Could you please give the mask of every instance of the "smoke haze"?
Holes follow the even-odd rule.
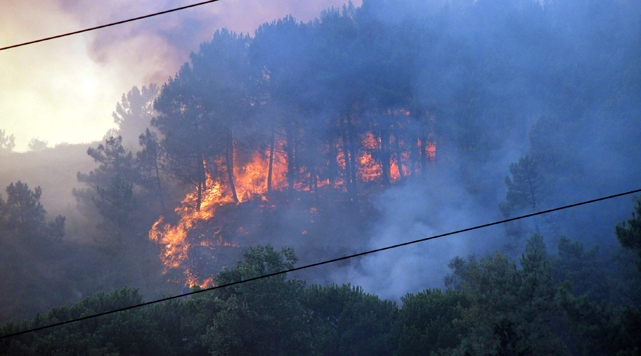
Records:
[[[53,145],[60,143],[86,143],[99,140],[107,130],[114,127],[110,114],[121,95],[132,87],[164,82],[170,76],[175,74],[181,63],[187,60],[191,51],[196,51],[200,43],[210,39],[216,29],[227,28],[240,32],[252,33],[260,24],[291,14],[302,21],[311,20],[321,9],[346,4],[341,0],[316,1],[313,6],[301,1],[281,0],[267,3],[235,0],[218,2],[168,15],[2,52],[0,56],[0,65],[8,69],[0,78],[0,89],[5,93],[0,100],[0,128],[16,136],[16,151],[26,151],[29,140],[37,137]],[[190,1],[122,1],[99,3],[88,1],[59,0],[46,2],[10,0],[4,3],[0,18],[4,28],[0,32],[0,46],[6,46],[182,6],[194,3]]]
[[[45,131],[58,132],[49,142],[67,141],[69,132],[80,141],[95,141],[114,125],[109,114],[129,88],[155,82],[162,86],[154,106],[154,131],[164,151],[165,176],[155,177],[167,195],[157,202],[156,180],[131,183],[142,208],[135,217],[148,224],[135,231],[137,250],[107,256],[92,270],[113,273],[83,290],[80,295],[141,282],[149,295],[177,292],[185,284],[183,270],[200,268],[199,261],[211,257],[208,243],[227,243],[224,248],[262,244],[294,247],[301,265],[409,241],[502,219],[501,205],[507,198],[506,177],[523,156],[533,157],[543,178],[535,208],[514,206],[511,216],[639,188],[641,127],[641,5],[635,1],[396,1],[373,0],[356,3],[353,11],[319,13],[329,6],[343,6],[343,1],[308,2],[284,1],[223,1],[153,20],[146,20],[14,52],[0,53],[0,60],[21,69],[0,79],[0,87],[12,94],[0,99],[0,114],[9,118],[1,124],[23,144],[31,137],[47,138]],[[628,217],[633,203],[626,197],[512,225],[512,232],[501,226],[425,242],[298,274],[312,283],[350,283],[385,298],[397,300],[407,293],[442,287],[448,262],[457,256],[482,255],[497,250],[517,255],[527,236],[540,231],[551,251],[562,234],[591,246],[617,247],[613,226]],[[111,181],[94,184],[90,172],[100,165],[85,155],[81,164],[77,153],[61,152],[65,172],[55,171],[33,152],[11,155],[0,174],[3,187],[16,179],[44,187],[42,202],[50,213],[68,215],[66,241],[80,240],[93,247],[97,223],[86,209],[84,220],[67,208],[79,204],[70,189],[88,189],[86,203]],[[46,4],[61,32],[186,4],[175,1],[153,2],[94,4],[63,0]],[[246,164],[259,160],[267,163],[270,152],[275,155],[274,192],[267,192],[264,174],[249,183],[262,189],[240,197],[240,204],[227,195],[209,211],[179,203],[188,193],[199,205],[215,187],[209,179],[225,187],[229,170],[238,177],[248,176]],[[223,44],[243,42],[243,60],[261,65],[258,71],[264,96],[249,105],[248,114],[225,106],[234,101],[223,94],[245,90],[234,75],[236,61],[226,59]],[[176,242],[145,245],[151,224],[163,214],[167,227],[189,226],[192,230],[185,234],[198,248],[178,257],[188,261],[164,276],[158,257]],[[126,122],[118,127],[130,146],[142,132],[130,132],[149,125],[149,114],[143,124]],[[357,131],[351,158],[360,175],[349,188],[348,130]],[[28,16],[26,2],[11,3],[18,15],[6,28],[19,28]],[[292,13],[298,22],[273,23],[253,32],[262,24]],[[30,30],[28,38],[42,36],[53,27],[39,25]],[[182,225],[178,210],[201,218]],[[218,32],[221,28],[250,34],[249,39]],[[386,170],[402,177],[384,177],[384,161],[395,166]],[[225,66],[209,83],[206,72]],[[34,119],[29,124],[27,118],[48,117],[51,127]],[[68,48],[44,63],[38,58]],[[295,150],[298,167],[286,165]],[[61,107],[44,116],[47,104]],[[378,177],[364,179],[368,166]],[[207,264],[199,281],[214,270]],[[425,161],[417,160],[419,140]],[[90,177],[78,183],[76,171]],[[107,248],[101,245],[90,253],[97,255]],[[193,92],[208,94],[190,101]],[[6,34],[0,40],[22,41]],[[206,233],[221,239],[207,242]],[[82,280],[72,287],[82,291]],[[64,176],[65,183],[50,183]],[[203,184],[211,191],[199,192]]]

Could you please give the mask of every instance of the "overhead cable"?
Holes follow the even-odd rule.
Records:
[[[432,236],[405,242],[367,251],[336,258],[289,269],[243,280],[199,290],[192,291],[187,293],[164,298],[108,311],[82,317],[35,328],[0,336],[0,339],[8,338],[69,324],[142,307],[188,296],[233,286],[275,276],[341,261],[364,256],[380,252],[440,238],[472,231],[524,219],[590,204],[641,192],[641,188],[633,190],[584,201],[524,215],[466,228]]]
[[[219,1],[220,0],[209,0],[163,11],[118,21],[84,29],[39,39],[3,47],[0,47],[0,51],[1,51],[47,41],[70,36],[91,31],[123,24],[140,20],[157,16],[179,11]]]

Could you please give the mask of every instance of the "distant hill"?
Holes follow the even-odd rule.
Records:
[[[42,188],[41,202],[47,211],[49,220],[58,215],[67,216],[68,229],[71,217],[79,214],[76,208],[76,202],[72,194],[72,189],[80,186],[76,178],[77,172],[88,172],[97,166],[87,154],[87,149],[91,146],[95,146],[96,142],[87,144],[63,144],[40,151],[33,151],[21,153],[13,153],[5,155],[0,155],[0,193],[6,199],[6,187],[13,182],[21,181],[27,184],[32,189],[38,186]]]

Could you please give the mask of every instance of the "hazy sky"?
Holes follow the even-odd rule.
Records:
[[[342,6],[348,0],[274,0],[266,1],[244,0],[223,0],[214,3],[166,15],[65,38],[0,52],[0,128],[16,137],[16,151],[24,151],[32,137],[48,141],[50,146],[63,142],[76,143],[99,140],[109,128],[114,126],[111,114],[120,98],[135,85],[139,87],[153,82],[161,84],[177,72],[179,66],[187,60],[190,51],[197,51],[201,42],[211,39],[215,30],[225,27],[237,32],[252,32],[261,24],[290,14],[300,21],[307,21],[315,17],[325,8]],[[28,41],[198,2],[200,0],[118,0],[103,2],[87,0],[4,0],[0,17],[0,47]],[[353,5],[360,6],[361,0],[355,0]]]

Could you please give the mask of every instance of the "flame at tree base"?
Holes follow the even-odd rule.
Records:
[[[212,276],[202,279],[199,275],[204,266],[202,262],[210,260],[208,264],[216,262],[214,250],[221,248],[238,246],[228,242],[219,234],[221,230],[207,233],[200,226],[213,218],[217,208],[223,204],[233,202],[232,198],[223,196],[220,183],[214,181],[209,174],[206,182],[208,189],[204,192],[201,202],[200,209],[197,209],[198,192],[189,193],[175,211],[181,219],[174,225],[165,222],[162,216],[154,223],[149,233],[149,238],[162,246],[160,257],[165,267],[164,274],[173,269],[184,269],[185,285],[206,287],[213,284]]]
[[[179,220],[174,224],[166,222],[162,216],[154,223],[149,233],[149,238],[161,246],[160,258],[164,266],[164,272],[172,282],[183,282],[190,287],[196,286],[207,287],[214,285],[213,276],[225,266],[234,263],[241,255],[241,248],[257,243],[246,238],[253,234],[264,243],[261,228],[270,230],[270,226],[261,226],[247,216],[256,217],[293,198],[292,191],[300,192],[300,196],[316,194],[310,209],[316,211],[314,204],[318,203],[319,190],[323,196],[330,196],[340,200],[343,192],[347,191],[346,176],[340,173],[331,179],[324,177],[319,173],[299,167],[293,189],[288,189],[288,158],[284,149],[285,141],[276,141],[270,151],[242,153],[234,148],[234,159],[233,178],[238,202],[234,201],[226,171],[218,172],[218,178],[214,180],[206,169],[207,164],[203,161],[206,172],[205,187],[199,197],[198,190],[187,194],[175,211]],[[370,132],[360,135],[361,148],[354,152],[357,167],[356,180],[367,187],[361,194],[375,193],[386,187],[382,176],[387,175],[387,185],[424,170],[427,163],[434,163],[436,156],[436,142],[431,140],[405,142],[395,136],[393,150],[381,155],[383,145],[380,138]],[[335,148],[335,163],[341,171],[346,171],[345,146],[338,141]],[[298,234],[307,238],[314,234],[303,228]],[[382,157],[388,157],[387,173],[383,171]],[[222,161],[214,163],[216,167],[226,167]],[[417,161],[416,152],[421,152],[421,162]],[[267,195],[269,181],[271,185],[271,193]],[[246,219],[240,223],[237,216]],[[388,143],[386,147],[390,149],[392,145]],[[270,180],[267,172],[272,173]]]

